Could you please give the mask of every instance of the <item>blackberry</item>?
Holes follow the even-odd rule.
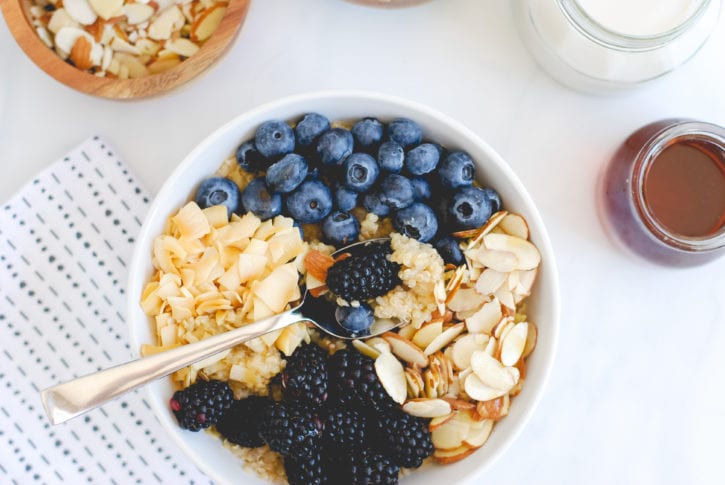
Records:
[[[289,485],[322,485],[328,483],[327,474],[319,451],[316,451],[311,458],[295,459],[290,457],[284,458],[284,466]]]
[[[269,398],[258,396],[251,396],[245,399],[235,401],[222,417],[216,425],[217,431],[225,438],[232,443],[251,448],[262,446],[265,443],[259,435],[259,416],[265,413],[268,408],[273,404]]]
[[[271,450],[277,452],[286,457],[297,459],[311,459],[319,449],[320,433],[321,426],[316,418],[311,414],[297,411],[284,403],[274,403],[262,417],[259,427],[259,435],[267,444]]]
[[[323,438],[326,447],[338,453],[342,450],[347,452],[355,450],[362,447],[365,441],[366,418],[355,410],[347,408],[339,408],[331,411],[326,417]]]
[[[357,246],[354,253],[350,256],[335,263],[328,270],[326,283],[333,293],[348,301],[365,300],[386,294],[401,283],[398,273],[400,269],[400,265],[387,259],[392,250],[389,243],[370,243],[365,245]]]
[[[379,416],[375,423],[377,448],[390,457],[394,464],[407,468],[417,468],[422,464],[423,460],[432,454],[434,450],[428,424],[428,420],[412,416],[401,411],[395,411]]]
[[[374,360],[353,349],[344,349],[337,352],[331,357],[329,362],[330,382],[332,383],[331,392],[340,404],[352,407],[362,412],[383,412],[397,405],[385,390],[379,380],[374,367]]]
[[[186,388],[175,392],[170,400],[170,406],[180,426],[185,429],[196,431],[208,427],[217,423],[223,414],[232,404],[234,400],[233,393],[227,383],[215,380],[207,381],[201,380]]]
[[[350,455],[350,464],[351,462],[349,481],[350,485],[393,485],[398,483],[399,466],[393,463],[384,455],[376,452],[370,449],[362,449]]]
[[[315,344],[307,344],[297,348],[288,360],[285,370],[281,373],[281,381],[283,398],[286,402],[310,409],[317,409],[326,401],[328,392],[328,376],[326,364],[327,356],[323,350]]]

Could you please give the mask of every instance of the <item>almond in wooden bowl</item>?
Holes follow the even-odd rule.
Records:
[[[149,97],[174,89],[202,73],[221,57],[237,34],[246,16],[250,0],[0,0],[0,5],[9,28],[18,43],[35,64],[58,81],[76,90],[101,97],[120,99]]]

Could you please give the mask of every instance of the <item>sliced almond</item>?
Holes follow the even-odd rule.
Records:
[[[513,317],[505,316],[500,321],[493,330],[492,335],[500,342],[503,336],[513,327],[514,321]]]
[[[121,52],[137,56],[141,54],[139,50],[132,44],[121,37],[115,37],[111,39],[110,46],[113,50],[117,52]]]
[[[198,42],[202,42],[209,38],[217,28],[223,18],[226,11],[226,4],[222,3],[216,3],[201,14],[191,27],[191,36],[194,41]]]
[[[446,422],[432,431],[431,436],[432,443],[436,449],[445,450],[452,450],[460,447],[470,431],[470,425],[456,417],[460,414],[456,412],[453,419]]]
[[[508,390],[504,390],[498,389],[488,386],[481,381],[475,373],[472,373],[467,376],[464,382],[464,390],[471,398],[480,401],[486,401],[494,399],[508,393]]]
[[[414,336],[418,329],[415,325],[411,324],[407,324],[399,328],[397,333],[402,337],[403,337],[409,340],[412,340],[413,336]]]
[[[329,255],[316,250],[310,250],[305,256],[303,262],[304,266],[308,273],[316,279],[322,282],[325,282],[327,278],[327,271],[336,261]]]
[[[481,274],[476,281],[475,288],[481,295],[487,296],[494,293],[507,279],[507,273],[490,268],[488,268],[483,270]]]
[[[178,30],[186,22],[181,11],[177,6],[174,5],[162,11],[150,24],[148,30],[148,36],[155,40],[167,40],[171,38],[171,35],[174,30]]]
[[[464,444],[469,446],[475,449],[479,448],[485,444],[489,437],[493,427],[494,421],[488,419],[483,421],[483,426],[479,428],[471,428],[471,429],[466,437],[463,441]]]
[[[434,417],[429,423],[429,431],[433,431],[443,425],[447,422],[454,418],[455,414],[456,413],[452,412],[446,416]]]
[[[373,359],[377,359],[381,353],[379,350],[372,347],[365,342],[360,340],[356,339],[352,341],[352,345],[362,354]]]
[[[383,387],[393,400],[400,404],[404,403],[407,397],[407,387],[404,369],[402,365],[398,359],[390,353],[381,353],[375,361],[374,366],[378,377]]]
[[[94,45],[85,36],[79,36],[70,52],[69,58],[78,69],[85,70],[89,69],[93,66],[93,62],[91,58],[91,51]]]
[[[413,335],[412,342],[422,349],[424,349],[437,337],[443,332],[443,318],[437,319],[425,324]]]
[[[486,300],[485,296],[481,294],[473,288],[466,288],[460,287],[451,300],[447,302],[447,305],[450,310],[454,312],[461,312],[479,309]]]
[[[517,284],[513,291],[517,293],[525,296],[529,295],[537,277],[538,269],[532,269],[534,270],[518,271],[519,276]]]
[[[474,410],[477,405],[471,402],[460,399],[446,398],[442,398],[450,404],[453,410]]]
[[[171,39],[167,41],[164,46],[167,49],[181,56],[190,57],[195,54],[199,50],[199,46],[190,40],[183,38],[176,39]]]
[[[502,418],[508,414],[510,403],[510,398],[508,394],[504,394],[504,395],[495,399],[487,401],[481,401],[477,403],[476,410],[476,414],[482,419],[486,419],[497,420]]]
[[[471,257],[485,267],[493,269],[500,272],[506,273],[517,269],[518,258],[513,252],[504,250],[494,250],[485,248],[481,248],[471,254]]]
[[[465,320],[466,326],[470,333],[481,333],[490,334],[495,325],[501,320],[502,316],[501,306],[499,300],[495,298],[491,301],[486,303],[474,314]]]
[[[512,292],[503,286],[494,292],[494,296],[500,301],[503,306],[515,312],[516,306],[514,297]]]
[[[514,325],[512,329],[504,336],[501,345],[501,363],[506,366],[513,366],[518,362],[523,354],[528,333],[528,322],[521,322]]]
[[[181,59],[177,56],[170,58],[160,58],[152,62],[148,65],[148,69],[150,73],[155,74],[167,71],[175,67],[181,63]],[[324,285],[315,289],[316,293],[316,298],[323,294],[327,291],[327,287],[328,286]]]
[[[489,233],[495,228],[496,228],[502,219],[507,215],[507,211],[499,211],[491,216],[487,222],[480,228],[475,236],[471,240],[468,245],[469,249],[479,244],[485,235]]]
[[[92,36],[80,28],[72,27],[62,27],[57,33],[55,37],[55,42],[56,48],[67,56],[69,55],[79,37],[85,37],[88,41],[93,42]]]
[[[508,213],[501,221],[498,225],[506,234],[526,240],[529,238],[529,228],[527,222],[521,215],[513,213]]]
[[[387,332],[381,335],[391,346],[392,353],[404,361],[418,366],[424,369],[428,364],[428,357],[420,348],[411,341],[393,332]]]
[[[405,367],[405,375],[407,384],[408,392],[408,396],[411,398],[416,398],[422,396],[424,391],[425,385],[420,371],[409,367]]]
[[[449,415],[452,410],[451,406],[447,401],[440,399],[424,399],[413,399],[406,402],[403,406],[402,410],[411,415],[424,418],[430,418],[443,417]]]
[[[436,398],[439,396],[438,391],[438,385],[440,377],[440,373],[431,369],[426,369],[422,375],[424,383],[424,396],[431,398]]]
[[[106,20],[119,16],[124,14],[124,0],[88,0],[90,5],[97,15]]]
[[[380,337],[373,337],[365,341],[366,344],[380,352],[391,352],[391,348],[389,343],[384,339]]]
[[[87,0],[63,0],[63,6],[70,17],[77,22],[83,25],[91,25],[96,21],[97,15]]]
[[[538,332],[537,327],[533,324],[529,322],[526,341],[523,352],[521,358],[527,358],[534,349],[536,345],[538,336]]]
[[[509,252],[514,254],[517,259],[516,269],[521,270],[530,270],[536,268],[540,264],[541,258],[539,251],[532,243],[524,239],[504,234],[489,234],[484,237],[483,242],[484,246],[489,250]]]
[[[59,8],[54,11],[51,16],[47,26],[48,30],[54,34],[57,34],[60,29],[64,27],[79,27],[79,23],[72,18],[70,16],[64,8]]]
[[[466,458],[476,451],[476,449],[464,444],[454,449],[448,450],[436,449],[433,454],[434,459],[441,464],[451,464]]]
[[[376,335],[388,332],[394,329],[398,326],[398,322],[391,319],[381,318],[375,318],[372,324],[369,329],[369,333]]]
[[[497,360],[484,351],[475,351],[471,357],[471,367],[475,375],[480,379],[482,383],[493,388],[502,390],[506,392],[514,386],[518,380],[519,374],[518,369],[511,367],[505,367]],[[479,400],[487,400],[485,399],[476,399]]]
[[[136,2],[138,3],[128,3],[123,6],[123,13],[126,17],[127,21],[130,25],[135,25],[143,23],[150,19],[155,12],[154,8],[150,5]]]
[[[478,334],[467,334],[456,340],[451,347],[451,355],[452,361],[457,370],[462,370],[471,366],[471,355],[476,351],[485,349],[489,339],[488,335]]]
[[[430,355],[440,350],[451,343],[459,335],[465,330],[465,323],[462,322],[451,326],[446,329],[427,346],[424,351],[425,355]]]

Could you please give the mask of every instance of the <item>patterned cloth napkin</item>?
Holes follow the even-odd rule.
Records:
[[[142,390],[124,397],[56,427],[48,424],[38,391],[56,383],[131,359],[125,319],[127,272],[136,236],[151,198],[104,140],[94,136],[43,172],[0,207],[0,484],[60,483],[96,483],[101,484],[210,483],[185,457],[158,424]]]

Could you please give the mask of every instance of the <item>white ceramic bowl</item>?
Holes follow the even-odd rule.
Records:
[[[559,321],[559,291],[557,271],[549,238],[539,213],[527,191],[512,170],[497,153],[470,130],[448,117],[422,105],[401,99],[379,94],[343,91],[315,93],[287,98],[254,109],[234,119],[217,130],[196,147],[171,175],[155,198],[137,240],[136,251],[130,268],[128,312],[132,347],[137,352],[142,343],[152,343],[151,323],[138,305],[143,287],[152,274],[151,249],[154,238],[160,234],[167,218],[188,200],[201,180],[211,175],[242,141],[252,138],[258,125],[268,119],[296,120],[304,113],[313,111],[321,113],[333,120],[348,120],[374,115],[384,121],[397,117],[408,117],[420,123],[426,137],[448,147],[467,151],[476,162],[479,182],[494,188],[501,194],[505,208],[525,215],[531,230],[531,238],[543,255],[539,275],[530,300],[529,318],[538,326],[539,332],[537,347],[527,361],[527,378],[521,394],[514,399],[508,416],[496,424],[488,442],[474,454],[455,464],[429,467],[402,480],[403,485],[443,483],[462,484],[474,480],[506,450],[523,429],[543,393],[555,355]],[[222,446],[221,441],[204,432],[193,433],[180,429],[167,403],[173,391],[169,379],[163,379],[148,386],[147,391],[152,407],[168,433],[198,466],[205,473],[218,484],[253,485],[267,483],[242,470],[240,461]]]

